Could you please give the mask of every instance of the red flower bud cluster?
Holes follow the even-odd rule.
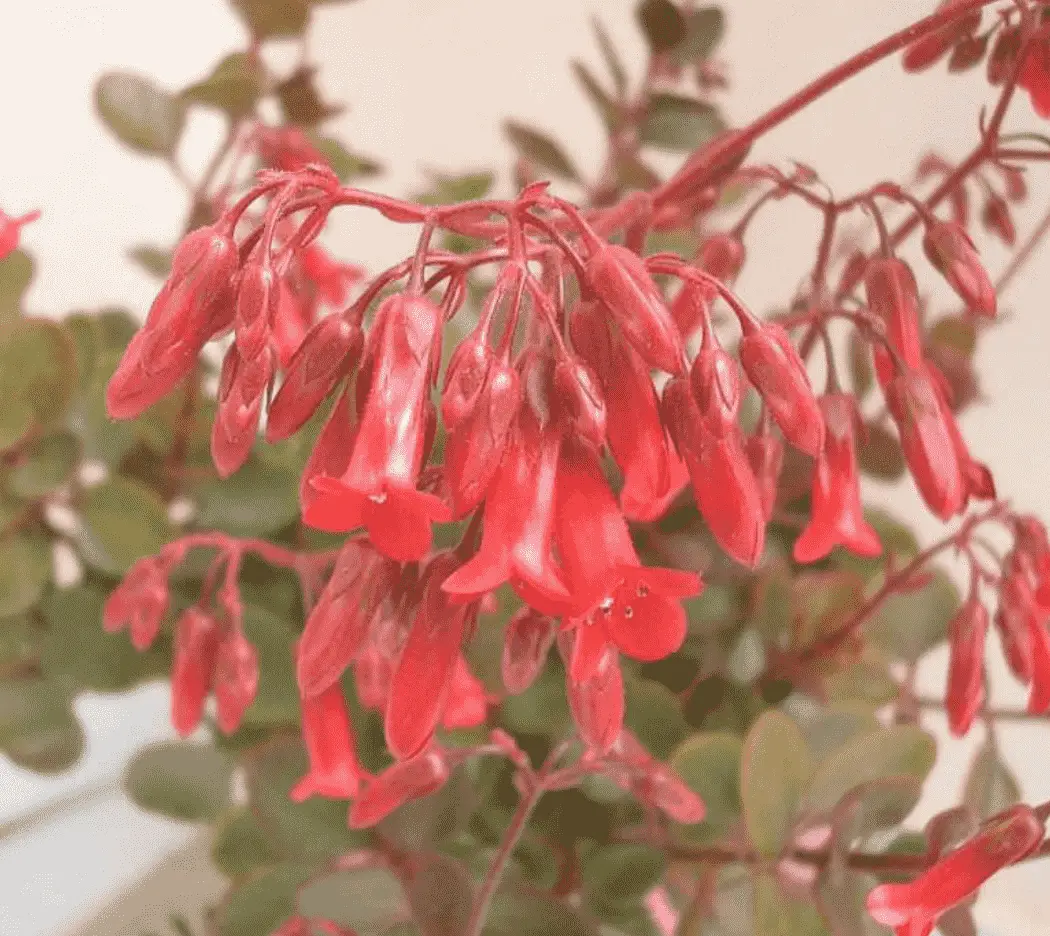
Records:
[[[27,224],[39,219],[40,211],[33,211],[17,218],[8,216],[0,209],[0,260],[4,259],[14,252],[18,247],[22,228]]]

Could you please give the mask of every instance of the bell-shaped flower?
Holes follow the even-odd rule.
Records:
[[[450,520],[451,512],[439,498],[416,488],[426,451],[429,422],[432,417],[429,390],[439,348],[442,313],[433,303],[420,296],[398,295],[386,300],[378,316],[381,333],[376,340],[367,397],[346,471],[337,479],[321,476],[312,482],[318,496],[307,505],[303,522],[328,532],[342,532],[365,526],[374,545],[388,557],[402,561],[417,561],[429,551],[432,540],[431,523]]]
[[[888,410],[898,429],[905,459],[922,497],[937,516],[944,521],[960,512],[966,504],[967,486],[962,473],[949,422],[951,415],[942,404],[936,388],[926,370],[900,372],[887,385],[884,391]]]
[[[867,899],[868,911],[876,922],[895,929],[897,936],[929,936],[942,913],[968,899],[996,872],[1024,858],[1040,845],[1044,834],[1044,824],[1030,807],[1018,804],[988,821],[975,836],[951,852],[909,883],[880,884],[870,892]]]
[[[486,497],[484,523],[480,547],[472,558],[449,576],[441,587],[460,601],[475,601],[508,581],[522,600],[539,611],[557,616],[571,606],[571,598],[552,554],[555,487],[562,441],[560,433],[550,427],[543,430],[529,407],[524,406],[503,458]]]
[[[301,699],[302,716],[302,733],[309,759],[309,772],[290,790],[289,797],[296,802],[301,802],[314,795],[334,799],[352,799],[357,795],[363,771],[357,759],[355,734],[342,687],[337,680],[317,696]]]
[[[339,679],[364,645],[369,633],[369,628],[391,588],[395,565],[375,552],[366,541],[351,539],[343,546],[328,581],[309,614],[298,647],[296,671],[299,690],[304,698],[309,698],[322,692]]]
[[[477,603],[455,604],[441,586],[460,561],[452,552],[444,552],[430,560],[417,587],[418,595],[408,636],[392,676],[385,714],[386,745],[397,759],[411,758],[427,745],[440,721],[464,638],[472,627],[477,613]]]
[[[698,406],[688,380],[678,379],[669,382],[664,389],[662,408],[666,425],[688,470],[696,503],[713,536],[726,553],[743,564],[754,567],[764,550],[766,516],[760,487],[749,462],[739,426],[723,424],[721,435],[711,431]]]
[[[608,643],[637,660],[652,661],[664,658],[679,649],[686,635],[687,619],[679,599],[699,594],[702,586],[697,574],[671,569],[641,566],[624,518],[593,454],[579,446],[567,448],[557,480],[556,531],[558,547],[577,609],[565,618],[565,627],[578,630],[570,666],[570,681],[584,682],[593,676]]]
[[[606,437],[609,449],[625,478],[619,499],[625,515],[632,519],[650,521],[658,519],[672,490],[671,465],[673,454],[660,414],[659,401],[649,368],[637,353],[603,316],[601,305],[581,303],[572,316],[570,330],[574,347],[596,373],[604,395],[606,407]]]
[[[627,339],[650,366],[675,375],[685,371],[684,347],[680,333],[658,287],[648,272],[642,259],[628,248],[620,245],[603,244],[593,251],[586,264],[587,281],[602,303],[606,306]]]
[[[821,398],[827,432],[824,451],[817,460],[813,477],[811,519],[795,543],[793,553],[795,560],[804,563],[816,561],[828,555],[835,546],[840,545],[860,556],[874,557],[882,553],[882,546],[876,532],[864,519],[859,486],[860,478],[855,455],[855,402],[851,396],[835,392]]]
[[[958,611],[949,626],[950,655],[946,696],[946,705],[950,730],[955,735],[960,737],[966,734],[985,699],[984,676],[985,639],[989,625],[988,610],[976,595],[971,595]]]
[[[739,348],[740,359],[748,378],[760,395],[787,440],[797,448],[815,457],[820,454],[824,441],[824,423],[820,408],[812,389],[804,363],[785,329],[776,323],[763,323],[757,327],[745,322],[745,333]]]
[[[549,617],[526,606],[519,609],[508,622],[505,634],[501,664],[502,681],[507,690],[514,695],[524,692],[536,679],[546,663],[548,653],[557,635],[557,624]]]

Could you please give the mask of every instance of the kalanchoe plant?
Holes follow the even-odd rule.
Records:
[[[302,36],[319,0],[233,0],[253,39],[177,94],[141,76],[109,72],[96,85],[98,115],[126,146],[167,161],[191,191],[186,233],[172,251],[140,246],[131,255],[164,282],[141,327],[124,311],[77,312],[56,323],[24,315],[21,299],[34,267],[17,238],[34,214],[0,218],[0,413],[0,749],[18,765],[48,773],[72,766],[84,742],[71,705],[80,690],[116,691],[167,674],[173,726],[184,741],[144,749],[127,772],[128,793],[146,809],[213,826],[213,859],[231,883],[205,930],[226,936],[564,934],[726,936],[972,933],[971,897],[990,876],[1043,854],[1050,804],[1026,805],[996,745],[996,720],[1027,714],[990,708],[984,668],[986,641],[997,638],[1037,717],[1050,709],[1050,539],[1041,520],[1015,511],[966,442],[956,417],[979,396],[973,350],[1050,222],[1018,241],[1012,207],[1027,198],[1026,170],[1050,159],[1044,135],[1004,130],[1019,90],[1050,114],[1050,4],[1039,0],[954,0],[840,65],[746,126],[728,130],[718,111],[720,10],[672,0],[643,0],[636,13],[650,56],[635,84],[604,28],[593,25],[606,76],[580,60],[572,67],[608,129],[608,158],[592,181],[546,133],[509,119],[514,181],[499,194],[493,173],[433,175],[431,189],[410,200],[358,187],[379,165],[346,149],[322,129],[337,109],[323,100],[309,64],[282,75],[268,61],[269,40]],[[754,141],[866,67],[895,56],[906,70],[987,68],[991,105],[964,160],[921,153],[914,175],[833,199],[811,166],[783,169],[748,159]],[[820,224],[815,259],[787,313],[763,320],[733,288],[762,208],[787,197],[812,207]],[[920,713],[944,708],[952,733],[984,732],[962,806],[906,831],[937,750]],[[413,255],[378,273],[336,260],[319,243],[330,214],[359,205],[417,233]],[[906,524],[863,505],[863,478],[908,476],[947,533],[921,550]],[[222,112],[227,130],[202,178],[189,181],[175,155],[184,123],[200,107]],[[943,698],[917,698],[914,662],[947,641],[951,659]],[[962,307],[937,317],[927,309],[921,286],[937,276],[953,289]],[[997,280],[986,271],[976,244],[987,234],[1017,251]],[[664,179],[651,158],[659,150],[684,154],[678,170]],[[937,561],[951,555],[966,567],[964,596]],[[916,233],[928,261],[914,267],[898,250]],[[49,554],[57,549],[76,570],[57,582]],[[829,335],[832,322],[850,329],[847,359]],[[823,386],[809,377],[814,352],[824,353]],[[273,98],[282,120],[260,117]]]

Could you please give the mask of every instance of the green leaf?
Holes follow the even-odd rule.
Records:
[[[828,931],[814,903],[789,898],[783,894],[772,877],[763,874],[757,877],[754,886],[754,931],[757,936],[820,936],[826,936]]]
[[[864,473],[883,481],[894,481],[903,477],[906,472],[906,465],[898,437],[880,424],[870,421],[865,423],[857,443],[857,458],[859,466]]]
[[[665,760],[690,731],[684,718],[678,697],[663,685],[652,680],[633,677],[626,682],[626,714],[625,721],[628,728],[635,733],[644,746],[658,759]]]
[[[126,638],[107,635],[102,628],[102,615],[105,596],[93,587],[82,585],[72,588],[53,591],[44,602],[44,614],[49,626],[41,645],[41,665],[46,675],[73,679],[79,687],[100,692],[121,691],[148,677],[163,675],[166,662],[158,652],[138,653]]]
[[[26,398],[20,395],[8,399],[0,410],[0,452],[14,447],[24,440],[32,430],[35,421],[32,407]]]
[[[559,144],[544,133],[518,121],[508,120],[504,124],[504,131],[519,154],[532,162],[541,170],[545,170],[555,176],[575,182],[580,182],[579,172]]]
[[[347,852],[367,842],[364,834],[347,829],[347,805],[343,803],[314,796],[299,804],[289,799],[289,791],[306,773],[310,763],[299,740],[283,739],[270,744],[248,765],[247,784],[253,809],[278,848],[284,853],[313,857],[324,857]]]
[[[460,936],[467,931],[473,900],[473,880],[464,866],[453,858],[438,854],[427,854],[420,857],[407,886],[407,896],[413,918],[419,926],[423,936]]]
[[[147,245],[141,245],[129,250],[128,257],[146,272],[155,278],[161,280],[165,279],[171,271],[172,252],[155,246]]]
[[[294,912],[298,890],[315,873],[311,867],[293,863],[285,863],[233,889],[228,895],[221,908],[218,919],[218,931],[221,936],[267,936]]]
[[[585,936],[597,936],[596,929],[575,910],[556,898],[538,893],[532,894],[518,893],[505,889],[498,892],[493,899],[481,936]]]
[[[874,386],[874,372],[869,344],[860,331],[853,331],[850,336],[849,347],[849,365],[853,389],[858,400],[863,400]]]
[[[298,36],[303,33],[309,20],[310,6],[308,0],[230,0],[231,4],[244,21],[253,35],[260,39],[286,38]]]
[[[209,745],[178,741],[160,743],[142,748],[130,763],[125,773],[124,784],[129,796],[141,808],[173,818],[193,822],[212,822],[229,807],[231,802],[233,765],[226,756]]]
[[[49,775],[61,773],[73,767],[80,759],[86,748],[86,739],[82,727],[71,712],[67,710],[63,719],[11,739],[3,746],[3,751],[16,766],[35,773]]]
[[[4,400],[4,409],[17,404],[16,400],[24,400],[38,421],[45,425],[56,423],[65,415],[78,382],[75,350],[67,334],[58,323],[39,318],[16,320],[0,334],[0,399]]]
[[[185,106],[179,99],[157,86],[151,78],[128,72],[106,72],[97,80],[94,91],[95,108],[100,118],[121,142],[135,150],[154,155],[171,156],[177,147],[185,121]]]
[[[291,470],[271,464],[258,458],[252,458],[231,478],[208,480],[196,490],[199,504],[197,525],[202,528],[219,530],[241,537],[257,537],[275,533],[295,521],[299,514],[298,489],[299,477]]]
[[[777,710],[768,710],[757,719],[745,739],[741,762],[741,794],[744,816],[752,843],[759,854],[768,857],[778,856],[793,827],[796,810],[813,773],[813,762],[804,736],[795,721]]]
[[[17,317],[23,310],[24,296],[35,275],[35,262],[32,256],[24,250],[16,249],[0,261],[0,325]]]
[[[873,887],[880,883],[874,876],[847,871],[837,875],[825,874],[819,884],[818,901],[833,933],[842,933],[851,936],[892,936],[892,932],[876,923],[867,911],[866,902],[867,895]]]
[[[299,899],[299,910],[304,916],[324,919],[359,932],[372,932],[388,927],[404,916],[408,908],[405,893],[399,881],[390,871],[380,868],[366,868],[357,870],[340,871],[314,880],[301,891]]]
[[[553,737],[560,736],[569,722],[569,711],[566,699],[564,679],[556,665],[547,665],[533,684],[522,694],[506,696],[500,707],[500,718],[504,726],[515,732]]]
[[[252,112],[263,91],[265,76],[258,58],[242,52],[225,56],[208,77],[186,88],[181,94],[183,100],[224,111],[232,118],[242,117]]]
[[[892,829],[902,824],[915,808],[922,794],[922,779],[913,775],[889,776],[865,783],[851,790],[837,805],[833,813],[837,851],[846,852],[855,841],[865,839],[877,832]]]
[[[658,93],[651,96],[645,120],[640,131],[640,139],[645,144],[672,152],[691,152],[715,137],[725,129],[725,123],[713,105],[680,95],[668,93]]]
[[[87,491],[81,510],[82,528],[79,543],[83,557],[90,566],[110,575],[123,575],[137,559],[157,553],[174,535],[163,504],[153,491],[136,481],[118,475]]]
[[[794,696],[786,703],[787,709],[803,731],[815,760],[822,761],[856,735],[868,733],[878,727],[873,706],[862,702],[838,702],[823,706],[814,703],[806,697]]]
[[[627,89],[627,74],[621,58],[614,45],[604,24],[596,16],[592,18],[592,27],[604,60],[618,94],[623,95]]]
[[[221,816],[215,828],[211,853],[212,861],[228,877],[241,877],[252,873],[262,868],[273,864],[281,857],[271,839],[250,808],[241,806],[234,808]]]
[[[709,6],[694,10],[685,15],[686,21],[686,34],[683,40],[677,44],[671,52],[672,59],[683,65],[687,65],[704,61],[709,58],[724,35],[725,27],[725,15],[719,7]]]
[[[641,844],[611,844],[599,846],[592,850],[583,861],[583,889],[589,900],[598,906],[621,907],[633,905],[640,901],[648,891],[660,881],[666,869],[666,857],[660,850]]]
[[[912,776],[924,780],[936,759],[936,745],[931,736],[918,727],[909,725],[895,725],[887,728],[880,728],[854,737],[838,749],[819,766],[802,801],[802,808],[811,812],[824,812],[832,809],[853,789],[863,784],[893,776]]]
[[[643,0],[636,12],[639,23],[651,47],[654,52],[665,52],[675,47],[686,38],[688,31],[686,20],[675,4],[668,0]]]
[[[447,205],[486,198],[491,190],[494,180],[494,174],[490,171],[485,170],[460,174],[452,174],[437,172],[427,173],[433,189],[419,195],[417,200],[426,205]]]
[[[20,738],[43,732],[65,723],[71,716],[69,693],[57,681],[46,679],[33,679],[24,681],[0,683],[0,747],[4,747]]]
[[[331,137],[310,133],[311,142],[325,158],[340,180],[345,183],[355,179],[373,177],[382,171],[381,164],[371,159],[348,151],[341,142]]]
[[[705,804],[706,810],[704,821],[700,825],[681,830],[687,835],[690,829],[700,829],[709,833],[713,830],[720,836],[739,818],[741,811],[740,776],[742,741],[738,736],[727,732],[707,732],[695,735],[679,746],[670,759],[670,765],[680,776],[687,786],[701,797]]]
[[[243,723],[248,726],[294,724],[299,721],[300,711],[293,657],[294,635],[287,620],[258,605],[246,603],[244,610],[244,631],[259,655],[259,684],[254,702],[245,713]]]
[[[297,69],[287,78],[277,85],[276,92],[285,123],[302,127],[312,127],[342,111],[342,107],[327,104],[322,98],[315,81],[316,67],[304,66]]]
[[[966,316],[945,316],[939,320],[931,327],[928,336],[929,342],[950,348],[967,358],[971,358],[976,350],[977,340],[977,325]]]
[[[52,564],[50,549],[46,541],[40,538],[25,536],[14,536],[0,540],[0,617],[13,616],[29,610],[39,601],[51,576]]]
[[[1001,812],[1021,799],[1019,784],[1009,767],[1002,759],[996,745],[986,740],[974,757],[965,782],[963,801],[982,820]]]
[[[119,348],[105,348],[98,354],[83,398],[72,414],[71,425],[83,441],[87,457],[100,460],[113,467],[117,466],[136,441],[137,421],[110,421],[105,406],[105,391],[108,381],[116,369],[123,355],[123,350]]]
[[[63,487],[71,478],[80,460],[80,446],[78,440],[70,434],[62,432],[45,436],[35,443],[24,460],[19,462],[8,477],[9,490],[20,497],[31,499],[49,494]]]
[[[915,662],[928,651],[946,639],[949,623],[957,612],[961,602],[958,588],[945,572],[938,570],[933,572],[929,582],[917,590],[891,595],[866,625],[865,630],[871,641],[882,649],[888,658]]]

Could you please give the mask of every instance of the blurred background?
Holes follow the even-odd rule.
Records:
[[[203,77],[219,57],[244,44],[243,30],[224,0],[181,0],[177,2],[38,0],[4,5],[5,49],[0,58],[0,110],[5,128],[0,153],[0,204],[12,215],[39,208],[43,219],[26,229],[24,243],[39,262],[27,305],[33,310],[61,315],[79,307],[121,304],[143,316],[156,285],[126,258],[129,246],[173,241],[184,223],[185,195],[162,163],[136,157],[115,144],[92,112],[92,82],[107,67],[142,71],[175,89]],[[592,174],[605,152],[602,128],[569,72],[570,58],[597,59],[588,19],[598,12],[619,46],[642,62],[642,39],[634,23],[634,0],[531,0],[527,4],[478,0],[360,0],[318,10],[309,46],[327,99],[350,105],[328,131],[387,167],[375,187],[399,195],[417,190],[424,170],[494,168],[508,187],[512,153],[499,128],[507,115],[548,128]],[[221,888],[192,829],[140,813],[120,794],[119,777],[128,755],[145,742],[168,737],[166,690],[159,684],[121,697],[83,697],[78,706],[90,733],[88,757],[69,775],[41,780],[0,760],[0,934],[138,934],[175,911],[189,912]],[[814,166],[839,195],[880,178],[905,178],[929,148],[958,159],[973,145],[979,106],[992,98],[980,72],[955,77],[940,69],[912,78],[891,61],[859,77],[763,139],[751,158],[781,163],[792,157]],[[979,365],[988,402],[967,412],[962,425],[974,453],[994,466],[1000,493],[1022,508],[1050,517],[1050,438],[1044,426],[1050,403],[1049,249],[1000,302],[1008,319],[982,342]],[[723,103],[732,123],[743,124],[839,60],[930,11],[932,0],[791,0],[723,0],[729,30],[720,51],[732,81]],[[812,212],[777,204],[750,230],[749,263],[737,289],[757,312],[785,302],[807,268],[817,233]],[[1034,863],[998,877],[982,896],[981,915],[1003,936],[1034,936],[1050,910],[1045,863]],[[326,238],[333,252],[375,269],[401,258],[408,248],[407,233],[377,218],[349,212],[336,217]],[[1029,801],[1050,798],[1050,724],[1003,724],[1000,741]],[[975,741],[952,742],[937,717],[925,721],[946,742],[920,811],[924,815],[955,802]],[[927,539],[940,528],[906,484],[872,490],[872,498],[919,522]],[[179,157],[197,175],[221,131],[220,121],[196,116]],[[1050,190],[1033,172],[1031,202],[1018,220],[1022,237],[1045,208]],[[991,664],[997,704],[1024,701],[997,661]],[[939,692],[946,660],[937,655],[923,663],[920,685]],[[1019,129],[1039,128],[1025,97],[1017,98],[1013,119]],[[994,274],[1004,262],[991,243],[982,255]]]

